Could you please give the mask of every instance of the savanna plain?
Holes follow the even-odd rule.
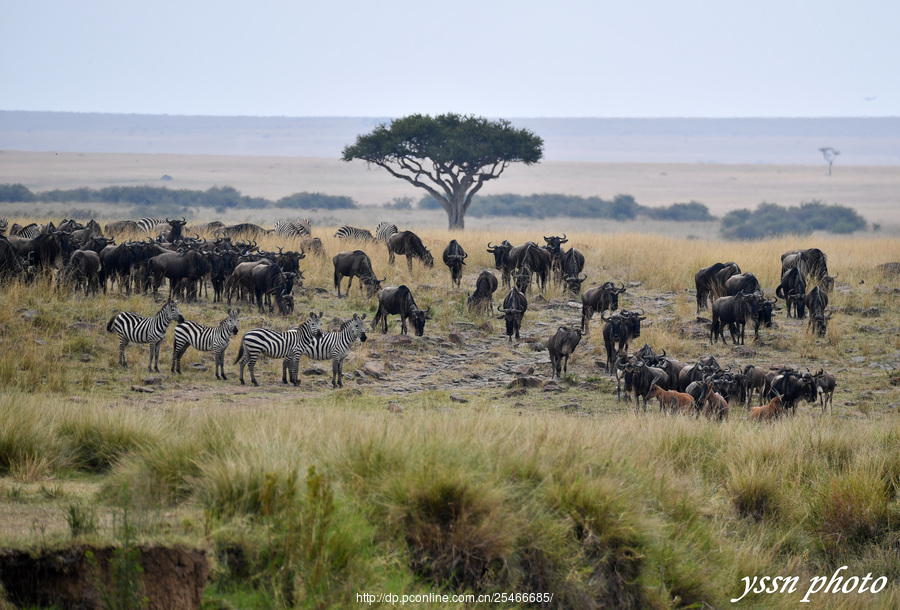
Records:
[[[0,540],[4,546],[39,552],[76,546],[178,546],[204,550],[212,568],[202,599],[205,607],[355,607],[361,593],[454,594],[552,593],[551,603],[510,603],[564,608],[787,607],[799,603],[817,577],[858,578],[884,579],[878,592],[812,592],[810,607],[891,608],[900,604],[900,320],[898,280],[876,271],[876,264],[900,260],[900,239],[871,232],[847,237],[817,235],[752,242],[724,242],[700,226],[691,239],[669,226],[658,232],[594,232],[566,224],[568,244],[585,254],[586,288],[610,280],[626,285],[619,308],[644,310],[647,319],[633,349],[645,344],[689,364],[710,353],[731,367],[789,365],[800,370],[824,369],[838,378],[832,410],[801,402],[795,415],[764,424],[748,421],[745,405],[733,404],[726,422],[665,414],[617,400],[615,379],[606,373],[599,315],[569,361],[567,374],[552,382],[546,342],[559,325],[579,326],[581,303],[554,285],[530,292],[520,341],[507,341],[502,320],[469,312],[464,302],[481,270],[494,268],[486,244],[507,239],[516,244],[559,233],[553,219],[514,228],[474,227],[462,233],[410,224],[382,209],[385,219],[416,231],[436,258],[434,269],[414,261],[411,275],[402,257],[390,266],[384,245],[348,244],[332,237],[339,223],[314,225],[328,256],[307,255],[293,315],[286,319],[241,303],[240,332],[226,351],[227,381],[215,380],[211,354],[187,350],[180,375],[170,372],[173,329],[164,341],[159,374],[147,372],[147,346],[127,347],[128,369],[118,367],[117,339],[105,329],[116,310],[155,314],[166,295],[77,294],[47,278],[0,286],[0,414]],[[344,389],[332,390],[330,364],[302,361],[300,387],[281,384],[281,362],[265,359],[256,366],[260,387],[239,385],[235,361],[240,335],[254,327],[285,329],[322,310],[327,327],[356,313],[372,318],[378,304],[355,286],[339,300],[332,283],[332,254],[361,247],[386,285],[409,285],[419,306],[431,308],[424,337],[401,337],[394,318],[386,335],[373,328],[344,363]],[[782,251],[820,247],[837,277],[825,337],[809,334],[806,322],[776,314],[775,324],[742,346],[710,344],[706,310],[697,315],[693,273],[715,262],[735,261],[771,294],[779,280]],[[229,307],[204,295],[196,302],[178,304],[185,319],[215,326]],[[454,238],[468,251],[461,288],[453,288],[439,253]],[[744,577],[787,577],[774,592],[745,592]],[[300,249],[292,239],[268,236],[259,240],[261,249]],[[460,603],[420,602],[423,607],[460,607]],[[34,218],[12,210],[10,222]]]

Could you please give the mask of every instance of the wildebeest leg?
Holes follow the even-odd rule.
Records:
[[[412,273],[412,257],[411,255],[407,255],[408,269],[410,276]]]

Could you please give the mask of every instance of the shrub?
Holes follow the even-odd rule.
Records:
[[[818,230],[842,234],[864,229],[867,223],[857,212],[849,208],[837,205],[827,205],[817,201],[811,201],[797,206],[786,208],[773,203],[761,202],[755,211],[744,209],[732,211],[722,219],[722,233],[725,238],[748,239],[758,239],[787,234],[805,235]]]

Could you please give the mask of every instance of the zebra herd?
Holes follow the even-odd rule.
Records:
[[[365,313],[361,317],[357,314],[343,324],[338,332],[322,332],[321,320],[324,313],[310,312],[308,319],[301,325],[282,332],[261,328],[252,329],[243,335],[235,364],[239,364],[239,382],[244,385],[244,367],[249,369],[251,382],[256,386],[255,366],[261,355],[282,359],[282,380],[286,385],[289,373],[291,383],[299,386],[299,362],[304,355],[313,360],[332,360],[332,387],[342,388],[343,364],[357,340],[366,342]],[[147,371],[159,372],[158,364],[160,347],[171,322],[176,322],[171,371],[181,374],[181,359],[188,347],[207,352],[214,352],[216,379],[227,380],[224,368],[224,354],[232,337],[238,334],[240,309],[228,311],[228,315],[218,326],[210,327],[191,321],[186,321],[179,310],[177,301],[167,300],[155,316],[147,317],[131,312],[118,312],[107,323],[107,331],[116,333],[119,340],[119,364],[126,368],[125,349],[129,343],[144,343],[150,345],[150,358]]]

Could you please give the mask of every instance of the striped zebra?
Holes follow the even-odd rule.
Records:
[[[165,219],[156,218],[148,217],[137,220],[138,229],[144,233],[149,233],[153,230],[159,225],[164,225],[169,226]]]
[[[116,332],[119,339],[119,364],[126,368],[125,349],[129,342],[150,343],[150,362],[147,370],[159,372],[158,363],[160,347],[169,325],[173,320],[182,323],[184,319],[177,306],[177,301],[167,301],[155,316],[147,318],[131,312],[119,312],[110,319],[107,325],[107,332]]]
[[[311,225],[307,219],[300,219],[296,222],[284,221],[276,221],[273,233],[280,236],[294,238],[307,237],[311,235]]]
[[[292,381],[297,375],[300,359],[304,354],[312,360],[324,360],[331,359],[333,372],[332,381],[333,388],[342,388],[342,369],[343,363],[357,340],[366,341],[366,326],[365,322],[366,314],[364,313],[361,317],[354,313],[352,320],[343,323],[339,332],[326,332],[306,345],[298,345],[290,361]]]
[[[224,370],[224,354],[232,336],[238,334],[238,327],[240,308],[234,311],[229,310],[226,318],[216,327],[208,327],[192,321],[186,321],[176,326],[174,336],[173,356],[171,370],[181,375],[181,359],[189,346],[201,351],[213,351],[215,355],[215,369],[216,379],[227,380]]]
[[[341,226],[333,237],[343,239],[351,239],[361,241],[375,241],[375,239],[369,231],[365,229],[361,229],[348,226]]]
[[[41,234],[43,226],[35,223],[31,223],[26,226],[22,226],[16,223],[15,222],[9,232],[11,236],[16,236],[27,239],[33,239]]]
[[[398,232],[398,228],[395,224],[385,221],[380,223],[376,228],[375,238],[377,242],[386,243],[390,237]]]
[[[254,371],[256,362],[262,354],[272,358],[282,358],[283,383],[287,384],[287,373],[294,351],[298,348],[305,351],[305,345],[322,335],[321,324],[322,311],[317,315],[311,311],[308,319],[298,327],[289,329],[283,333],[266,329],[253,329],[244,334],[242,338],[238,355],[235,363],[240,362],[240,382],[244,386],[244,366],[248,367],[253,385],[258,386]],[[292,375],[291,382],[295,385],[299,385],[299,380]]]

